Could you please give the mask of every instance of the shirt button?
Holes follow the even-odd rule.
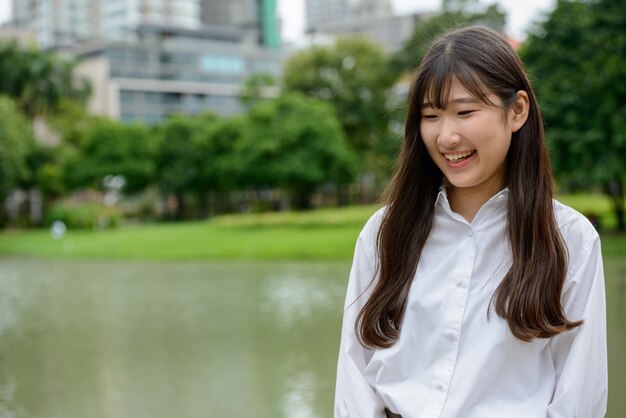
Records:
[[[450,340],[454,340],[456,337],[456,332],[455,332],[451,330],[449,331],[447,331],[445,335]]]
[[[473,235],[473,231],[471,230],[469,230],[468,235],[470,237],[474,236]]]
[[[463,287],[464,285],[464,280],[461,276],[460,278],[458,278],[456,283],[457,287]]]
[[[440,391],[444,391],[445,389],[445,384],[441,382],[438,382],[436,385],[436,389]]]

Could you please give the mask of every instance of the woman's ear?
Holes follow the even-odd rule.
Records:
[[[517,91],[517,97],[509,112],[509,122],[512,132],[517,132],[525,123],[528,117],[529,111],[529,98],[527,92],[523,90]]]

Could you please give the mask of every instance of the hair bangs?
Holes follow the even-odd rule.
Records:
[[[418,96],[418,101],[421,105],[441,109],[445,109],[448,103],[450,88],[453,77],[456,77],[461,84],[471,96],[484,103],[489,106],[498,107],[488,96],[489,90],[477,71],[471,69],[468,64],[460,61],[453,61],[442,55],[439,61],[421,74],[421,82],[417,92]]]

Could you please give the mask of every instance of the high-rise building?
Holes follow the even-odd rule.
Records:
[[[202,0],[202,8],[201,19],[203,23],[212,25],[229,26],[234,26],[239,28],[257,30],[260,44],[270,48],[277,48],[280,43],[280,27],[276,9],[276,0]]]
[[[93,90],[87,108],[92,113],[130,122],[158,123],[172,114],[195,114],[208,110],[221,115],[231,115],[243,112],[245,108],[241,102],[244,81],[254,74],[263,73],[279,78],[282,58],[281,52],[259,46],[251,31],[221,26],[205,26],[200,29],[192,30],[169,26],[150,24],[144,24],[137,27],[135,36],[125,40],[101,42],[76,46],[74,53],[79,61],[76,70],[77,74],[90,80]],[[262,95],[270,97],[276,94],[275,88],[266,88]]]
[[[306,0],[307,14],[307,33],[312,34],[320,34],[334,36],[358,36],[367,38],[375,42],[388,51],[393,52],[400,50],[406,41],[411,35],[417,22],[429,16],[431,13],[423,13],[399,16],[392,14],[390,0]]]
[[[12,6],[13,10],[12,24],[19,28],[26,28],[35,32],[39,45],[46,47],[62,43],[69,38],[81,38],[88,33],[99,32],[99,21],[93,19],[94,15],[91,11],[94,7],[95,3],[90,4],[89,0],[75,0],[70,3],[68,0],[13,0]]]
[[[223,26],[236,26],[242,28],[253,29],[257,29],[259,24],[258,0],[202,0],[202,7],[201,18],[204,23]]]
[[[103,34],[105,38],[124,38],[131,31],[140,24],[164,24],[184,28],[195,29],[201,25],[201,17],[200,0],[99,0],[101,11]]]
[[[306,30],[311,33],[316,32],[324,32],[323,27],[341,22],[346,22],[353,19],[377,18],[391,16],[391,5],[389,0],[306,0]]]
[[[14,25],[18,28],[31,28],[37,33],[41,47],[54,47],[77,59],[76,73],[91,82],[92,92],[87,109],[92,113],[124,121],[138,121],[152,124],[160,122],[172,114],[193,114],[209,111],[222,115],[231,115],[246,111],[241,99],[245,80],[254,74],[263,73],[278,79],[281,71],[282,52],[276,48],[279,44],[276,10],[276,0],[229,0],[225,2],[218,0],[205,1],[201,0],[14,0]],[[262,97],[272,97],[277,94],[276,88],[268,87],[261,90]],[[206,6],[204,23],[201,18],[201,5]],[[229,2],[240,8],[233,9]]]
[[[163,23],[188,28],[196,28],[200,26],[200,0],[12,0],[13,10],[13,24],[18,27],[28,28],[35,31],[40,45],[44,48],[69,44],[79,41],[96,38],[122,39],[140,23]]]

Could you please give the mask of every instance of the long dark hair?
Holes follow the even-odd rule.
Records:
[[[485,88],[500,97],[504,111],[515,102],[518,91],[524,90],[529,96],[529,115],[524,125],[514,133],[506,159],[505,182],[509,189],[507,231],[512,253],[512,265],[490,300],[498,316],[506,320],[513,335],[523,341],[550,337],[582,324],[582,321],[568,322],[560,302],[567,266],[567,252],[553,213],[553,187],[552,174],[538,102],[519,57],[503,36],[492,30],[480,27],[467,27],[449,33],[435,41],[421,62],[411,88],[404,140],[393,178],[383,195],[383,202],[388,205],[377,236],[379,262],[376,280],[371,294],[358,316],[355,326],[356,334],[363,346],[384,348],[391,346],[398,339],[408,294],[421,253],[432,229],[435,200],[444,176],[430,157],[420,135],[421,105],[425,99],[439,109],[444,107],[453,75],[471,94],[487,104],[495,106],[486,96]]]

